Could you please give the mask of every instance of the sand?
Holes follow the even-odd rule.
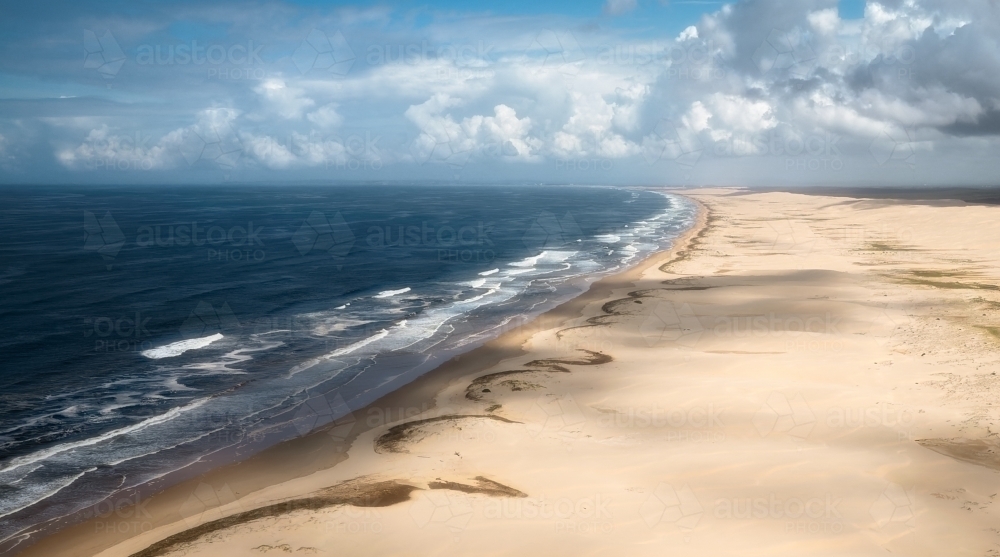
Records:
[[[704,189],[681,192],[703,204],[702,222],[675,246],[627,272],[595,283],[587,294],[455,361],[350,418],[252,459],[177,486],[144,502],[70,528],[29,548],[23,555],[177,556],[322,555],[886,555],[1000,555],[1000,248],[1000,208],[949,201],[864,200],[844,197]]]

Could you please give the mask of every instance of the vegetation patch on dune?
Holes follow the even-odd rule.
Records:
[[[445,489],[458,491],[471,494],[482,494],[495,497],[511,497],[522,498],[527,497],[527,494],[515,489],[486,478],[482,476],[475,476],[476,485],[469,485],[456,482],[446,481],[441,480],[429,482],[428,487],[431,489]]]
[[[447,415],[408,422],[394,426],[375,440],[375,452],[380,453],[406,453],[406,445],[411,442],[417,440],[417,433],[421,427],[440,422],[455,422],[468,419],[478,419],[493,420],[508,423],[521,423],[498,416],[490,415]]]
[[[904,278],[903,281],[908,283],[944,289],[962,289],[989,290],[1000,291],[1000,287],[991,284],[977,283],[950,282],[936,281],[925,279],[920,279]]]
[[[362,478],[319,491],[307,497],[287,501],[235,514],[202,524],[166,538],[138,552],[134,553],[129,557],[156,557],[164,555],[182,546],[196,541],[206,535],[260,519],[276,517],[302,510],[317,510],[338,505],[349,505],[359,507],[386,507],[408,500],[412,491],[419,488],[406,484],[400,483],[395,480],[372,482]]]

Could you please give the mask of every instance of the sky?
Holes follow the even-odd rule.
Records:
[[[1000,8],[994,0],[746,0],[652,0],[461,2],[455,0],[335,3],[312,0],[210,2],[152,1],[5,3],[0,21],[0,184],[128,184],[406,182],[479,182],[697,186],[924,185],[995,185],[1000,167]]]

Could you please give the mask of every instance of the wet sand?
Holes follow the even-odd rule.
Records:
[[[189,556],[446,554],[463,555],[585,555],[613,552],[656,555],[885,555],[1000,555],[1000,516],[996,507],[1000,475],[1000,207],[885,199],[717,189],[681,191],[704,206],[699,222],[672,250],[655,255],[627,272],[595,282],[587,293],[449,363],[344,420],[249,459],[171,488],[133,507],[71,527],[29,548],[23,555]],[[140,533],[126,525],[141,520]]]

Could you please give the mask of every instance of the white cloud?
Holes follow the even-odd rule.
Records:
[[[592,156],[611,158],[618,158],[638,154],[640,147],[615,131],[614,126],[617,104],[606,102],[600,95],[589,95],[573,92],[570,97],[573,108],[573,113],[560,131],[554,135],[553,152],[558,158],[578,158]]]
[[[831,35],[836,33],[839,29],[841,24],[837,8],[829,8],[827,9],[810,12],[807,16],[808,21],[814,30],[823,35]]]
[[[620,15],[634,10],[637,6],[637,0],[605,0],[604,9],[604,13],[614,16]]]
[[[300,119],[304,112],[315,105],[315,101],[310,98],[304,96],[304,90],[290,87],[281,79],[273,78],[264,81],[253,89],[268,102],[268,108],[274,111],[281,117],[287,119]]]
[[[696,26],[688,26],[680,33],[677,39],[679,41],[684,41],[698,38],[698,31]]]
[[[337,106],[334,102],[321,107],[315,111],[305,115],[308,121],[321,128],[334,128],[340,126],[343,122],[343,118],[336,110]]]
[[[394,19],[391,7],[337,24],[357,50],[357,62],[347,76],[269,70],[267,80],[229,80],[209,92],[199,109],[225,98],[234,109],[188,110],[190,124],[158,138],[133,140],[127,127],[93,109],[42,120],[60,135],[56,157],[65,168],[84,168],[100,160],[138,159],[157,169],[186,168],[194,150],[195,158],[272,169],[306,169],[371,156],[390,164],[434,161],[458,165],[495,159],[516,164],[586,157],[625,159],[671,144],[687,156],[697,151],[697,142],[737,142],[758,134],[837,134],[842,153],[867,153],[872,140],[885,129],[907,128],[926,142],[927,157],[971,151],[990,157],[1000,131],[1000,24],[981,0],[888,0],[868,2],[862,19],[843,20],[830,0],[753,1],[730,2],[675,36],[634,39],[630,29],[591,26],[569,19],[467,15],[436,21],[419,31],[381,28]],[[363,44],[420,44],[425,40],[434,47],[463,47],[484,55],[464,57],[430,55],[368,63]],[[377,154],[357,151],[343,134],[360,128],[382,137]],[[635,10],[635,0],[611,0],[604,5],[608,15]],[[736,161],[728,158],[712,168],[723,174]],[[706,147],[700,161],[722,155]],[[654,129],[662,121],[671,122],[669,133]],[[670,174],[642,167],[647,176]],[[747,174],[737,171],[730,174],[740,181]]]
[[[338,136],[329,136],[318,133],[304,134],[293,132],[285,139],[279,139],[271,136],[248,133],[242,135],[241,139],[246,148],[246,156],[267,168],[274,169],[303,168],[339,165],[343,165],[350,159],[351,141],[345,140]],[[377,153],[373,153],[371,157],[377,157]]]
[[[67,168],[77,169],[134,170],[148,170],[170,168],[174,166],[173,157],[164,141],[150,146],[151,138],[140,131],[132,134],[117,134],[112,132],[108,126],[104,125],[99,128],[91,130],[82,143],[74,148],[66,148],[57,152],[57,160]]]
[[[732,95],[726,95],[715,93],[706,100],[713,114],[713,121],[718,122],[718,127],[731,131],[750,133],[756,133],[773,128],[778,124],[772,107],[767,101],[759,100],[751,100],[743,97]]]
[[[444,94],[436,94],[422,104],[410,106],[406,111],[406,117],[421,131],[410,147],[412,160],[423,162],[430,160],[463,166],[472,157],[502,157],[508,160],[535,160],[537,151],[542,147],[542,142],[529,134],[533,125],[530,118],[518,118],[515,109],[502,104],[495,106],[493,116],[474,115],[457,122],[448,111],[461,105],[461,101]]]

